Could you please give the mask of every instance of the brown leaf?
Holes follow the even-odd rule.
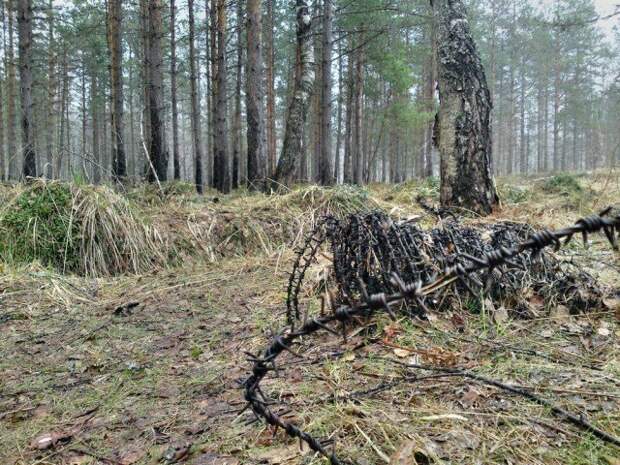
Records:
[[[480,392],[470,386],[467,391],[463,394],[459,402],[464,408],[470,408],[476,404],[481,396]]]
[[[427,451],[416,441],[408,441],[401,445],[401,446],[390,458],[389,465],[429,465],[434,462]]]
[[[169,464],[176,463],[182,460],[187,457],[190,451],[192,443],[186,444],[174,445],[168,448],[164,453],[162,457],[165,463]]]
[[[214,452],[205,452],[191,460],[187,465],[239,465],[239,460],[233,457],[229,456],[222,456]]]

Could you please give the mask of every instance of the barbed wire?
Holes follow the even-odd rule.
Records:
[[[511,247],[502,247],[489,251],[478,257],[462,253],[467,262],[448,266],[440,276],[426,281],[420,280],[405,282],[396,271],[392,271],[391,282],[399,290],[389,294],[383,292],[369,294],[363,281],[359,279],[358,285],[361,292],[361,298],[358,302],[337,306],[333,300],[332,314],[313,318],[304,313],[304,322],[297,330],[293,325],[287,330],[274,336],[268,347],[259,355],[247,353],[249,361],[253,364],[251,374],[243,383],[246,406],[244,410],[251,409],[257,420],[262,420],[276,428],[282,428],[288,436],[308,444],[311,450],[329,459],[333,465],[342,465],[350,463],[338,457],[334,450],[327,451],[328,441],[321,441],[292,423],[286,421],[270,408],[275,402],[262,391],[261,382],[272,372],[278,372],[277,359],[286,351],[298,359],[304,358],[292,348],[304,337],[323,331],[347,339],[347,324],[353,324],[356,318],[367,317],[382,313],[388,314],[392,319],[396,318],[394,308],[397,304],[408,302],[416,304],[419,308],[424,309],[424,298],[457,281],[463,282],[468,289],[472,286],[484,287],[474,274],[481,271],[489,273],[502,266],[511,264],[513,259],[527,251],[537,257],[546,247],[553,247],[556,251],[567,244],[577,235],[581,235],[586,246],[590,234],[603,233],[614,250],[618,250],[618,237],[620,233],[620,214],[610,217],[612,206],[598,214],[581,219],[572,226],[557,231],[545,230],[534,233],[526,240]],[[620,446],[620,440],[588,423],[585,419],[573,415],[530,393],[475,374],[458,370],[421,366],[411,366],[411,368],[440,371],[467,377],[508,390],[551,408],[552,412],[608,443]],[[321,240],[311,238],[305,248],[313,249]],[[302,264],[301,269],[307,269],[306,264]]]

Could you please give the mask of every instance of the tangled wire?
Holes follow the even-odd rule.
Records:
[[[604,234],[613,248],[617,251],[620,232],[620,215],[609,217],[611,207],[601,213],[579,220],[574,226],[553,232],[548,230],[533,232],[526,227],[513,228],[503,224],[492,227],[490,241],[481,241],[480,234],[473,230],[452,225],[426,233],[411,223],[394,223],[385,215],[377,213],[361,216],[354,215],[344,222],[328,219],[310,235],[304,247],[300,252],[290,279],[288,304],[291,327],[276,336],[261,355],[247,354],[253,365],[252,374],[244,383],[246,406],[259,418],[276,428],[282,428],[289,436],[306,442],[311,449],[327,458],[335,465],[347,463],[326,448],[326,443],[305,432],[273,411],[271,407],[273,403],[261,388],[261,383],[269,373],[278,371],[277,360],[285,351],[302,358],[292,347],[303,338],[322,331],[346,337],[348,325],[353,325],[357,319],[385,313],[395,319],[395,312],[403,308],[412,314],[424,314],[430,298],[454,284],[475,295],[484,289],[494,292],[504,292],[501,282],[509,269],[525,273],[528,268],[538,268],[542,276],[555,271],[542,251],[551,246],[558,250],[569,242],[579,233],[586,244],[590,234],[599,232]],[[334,273],[340,295],[328,295],[324,304],[329,304],[331,313],[327,314],[323,304],[321,316],[300,314],[298,297],[305,275],[318,251],[327,240],[331,243]],[[454,369],[410,365],[409,368],[422,368],[466,377],[519,394],[550,408],[553,413],[604,441],[620,447],[620,439],[599,429],[580,416],[574,415],[529,392],[468,372]],[[507,286],[515,284],[509,278]],[[522,235],[528,238],[517,241]]]
[[[324,276],[319,284],[327,304],[351,304],[367,293],[394,293],[400,285],[394,279],[395,272],[405,282],[429,282],[450,268],[463,269],[477,257],[488,256],[493,262],[501,257],[501,251],[525,240],[536,232],[529,225],[510,222],[501,222],[476,228],[461,225],[454,217],[431,230],[423,229],[413,222],[396,222],[383,212],[350,215],[344,222],[331,217],[323,219],[299,251],[289,281],[287,297],[287,316],[290,324],[303,320],[299,302],[309,268],[317,261],[317,256],[327,248],[329,252],[329,276]],[[454,303],[479,299],[481,290],[495,301],[502,301],[519,313],[527,313],[528,309],[523,297],[529,289],[550,304],[566,305],[574,314],[599,306],[604,294],[591,275],[575,267],[565,266],[555,257],[538,250],[528,250],[484,272],[477,271],[445,290],[444,294],[428,301],[404,302],[404,311],[411,315],[423,316],[428,308],[438,309],[441,303],[450,303],[449,308],[459,307]]]

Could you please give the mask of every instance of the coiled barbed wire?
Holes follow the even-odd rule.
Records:
[[[590,234],[602,232],[614,249],[618,251],[618,236],[620,232],[620,214],[613,217],[606,217],[613,211],[610,207],[598,214],[580,220],[573,226],[555,231],[546,230],[535,233],[527,240],[512,247],[504,247],[485,253],[482,257],[467,256],[468,263],[449,266],[440,276],[428,281],[405,282],[396,272],[392,272],[392,282],[399,290],[391,294],[381,293],[369,294],[361,281],[362,297],[357,303],[335,307],[332,314],[315,318],[308,318],[299,329],[291,328],[283,333],[276,335],[261,355],[247,354],[253,366],[251,374],[244,383],[244,396],[247,403],[245,409],[251,409],[256,417],[277,428],[281,428],[291,437],[307,443],[310,449],[329,459],[333,465],[349,464],[338,457],[334,451],[327,451],[326,444],[273,412],[270,407],[274,403],[262,392],[261,383],[270,372],[277,371],[276,359],[284,352],[289,352],[296,357],[303,357],[291,348],[302,338],[323,331],[339,335],[334,325],[341,325],[341,335],[346,336],[347,325],[359,317],[367,317],[384,312],[394,318],[393,306],[406,300],[423,306],[425,297],[458,280],[469,284],[468,280],[476,278],[472,274],[485,270],[489,272],[500,266],[508,264],[516,257],[528,250],[537,255],[544,249],[552,246],[557,250],[571,241],[575,235],[581,234],[586,245]],[[505,386],[513,392],[525,395],[532,400],[551,407],[553,412],[575,425],[590,432],[597,438],[620,447],[620,440],[588,423],[582,418],[570,414],[527,392]],[[499,383],[467,372],[459,373],[495,385],[504,386]],[[418,367],[428,369],[433,367]]]

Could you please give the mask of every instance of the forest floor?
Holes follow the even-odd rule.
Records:
[[[270,332],[284,325],[286,286],[298,237],[279,244],[267,244],[254,223],[242,236],[255,245],[235,249],[203,246],[203,256],[187,254],[179,265],[138,276],[95,279],[63,275],[40,266],[5,266],[0,278],[0,463],[20,465],[51,464],[138,464],[181,463],[207,465],[326,463],[280,432],[250,420],[240,385],[251,369],[243,351],[258,353],[267,343]],[[328,334],[303,347],[304,361],[283,368],[287,374],[265,384],[272,396],[289,407],[287,419],[320,437],[336,438],[335,451],[359,464],[503,464],[620,465],[620,450],[580,431],[529,400],[463,378],[423,376],[409,382],[402,381],[402,372],[386,359],[431,363],[450,358],[459,366],[508,384],[519,384],[618,437],[620,431],[620,306],[612,294],[605,307],[577,317],[555,307],[543,312],[544,302],[531,302],[540,309],[536,317],[517,319],[479,314],[434,313],[428,321],[374,319],[351,331],[346,343]],[[503,180],[500,185],[506,205],[492,218],[528,222],[535,226],[560,227],[620,200],[620,182],[618,174],[580,178],[581,190],[541,189],[544,180]],[[183,214],[196,218],[207,210],[232,218],[243,208],[252,215],[252,200],[233,196],[181,204],[174,202],[148,206],[148,214],[173,224],[185,225]],[[598,237],[591,250],[575,245],[562,258],[575,260],[617,292],[620,288],[620,258]],[[395,215],[420,213],[411,198],[423,187],[412,185],[405,188],[371,187],[370,198]],[[380,337],[368,344],[365,329],[371,326]],[[401,380],[388,390],[382,383]],[[204,236],[191,228],[195,242]],[[273,224],[260,230],[269,237]],[[300,211],[297,220],[313,213]],[[379,387],[371,396],[362,393]]]

